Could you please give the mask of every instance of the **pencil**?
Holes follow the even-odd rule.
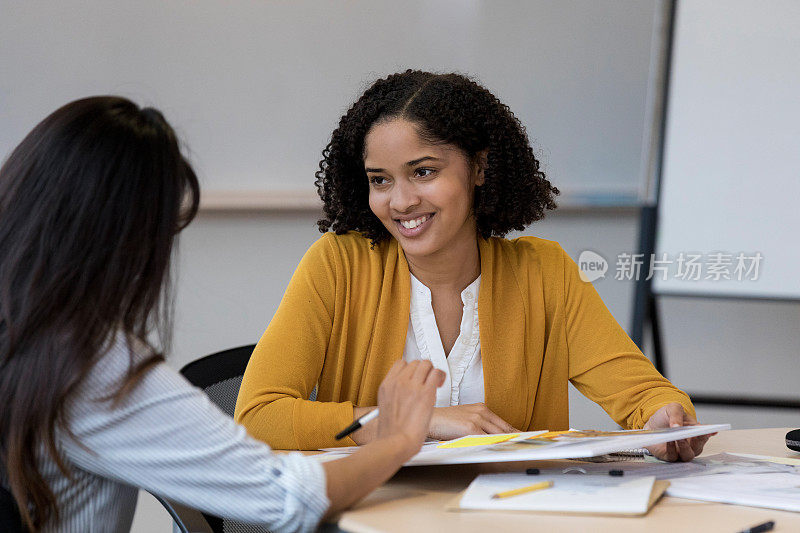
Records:
[[[492,499],[496,499],[509,497],[540,490],[549,488],[553,486],[553,481],[545,481],[528,486],[510,490],[497,493],[492,496]]]

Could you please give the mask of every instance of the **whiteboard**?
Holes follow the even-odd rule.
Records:
[[[654,276],[654,291],[663,294],[686,294],[765,298],[800,298],[800,239],[796,236],[800,225],[800,20],[800,2],[793,0],[693,0],[678,2],[674,31],[672,66],[668,102],[663,173],[660,185],[659,215],[656,258],[676,261]],[[761,254],[759,275],[720,277],[721,268],[701,273],[700,280],[677,276],[677,256],[682,252],[705,256],[699,263],[723,265],[726,259],[715,254],[732,255],[729,273],[733,275],[739,253],[745,258]],[[758,261],[744,261],[747,268]]]
[[[223,191],[284,191],[311,190],[320,155],[342,113],[375,78],[411,67],[473,74],[505,101],[522,120],[552,182],[568,193],[635,198],[639,190],[642,135],[655,1],[610,0],[532,1],[422,0],[325,2],[316,0],[281,1],[157,0],[61,0],[57,2],[0,0],[0,156],[4,157],[39,120],[66,101],[93,94],[116,93],[162,109],[185,142],[205,188]]]

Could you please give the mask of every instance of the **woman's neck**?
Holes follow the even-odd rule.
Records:
[[[453,243],[445,249],[435,254],[423,257],[414,257],[405,255],[411,272],[421,283],[431,289],[453,289],[460,292],[475,280],[480,274],[480,258],[477,237],[465,239]]]

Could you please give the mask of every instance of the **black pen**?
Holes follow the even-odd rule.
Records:
[[[768,521],[763,523],[741,531],[741,533],[762,533],[770,531],[774,528],[775,522],[773,521]]]
[[[365,415],[361,417],[355,421],[335,436],[336,440],[340,440],[346,437],[359,429],[364,425],[377,417],[379,413],[379,409],[376,408]]]

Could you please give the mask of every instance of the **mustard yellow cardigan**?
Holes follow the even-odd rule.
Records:
[[[244,375],[234,416],[253,436],[278,449],[309,449],[355,444],[351,439],[336,442],[334,435],[353,421],[353,406],[377,406],[377,388],[393,363],[402,357],[410,312],[410,279],[408,263],[396,240],[390,239],[371,249],[369,241],[358,233],[338,235],[326,233],[308,250],[297,268],[276,313],[254,351]],[[479,239],[481,275],[478,304],[486,406],[520,430],[568,429],[568,380],[585,395],[601,405],[616,422],[627,428],[640,428],[660,406],[679,401],[689,413],[695,413],[688,396],[662,377],[616,322],[592,286],[580,279],[577,266],[556,242],[530,237],[509,240],[499,238]],[[317,401],[307,400],[317,385]]]

